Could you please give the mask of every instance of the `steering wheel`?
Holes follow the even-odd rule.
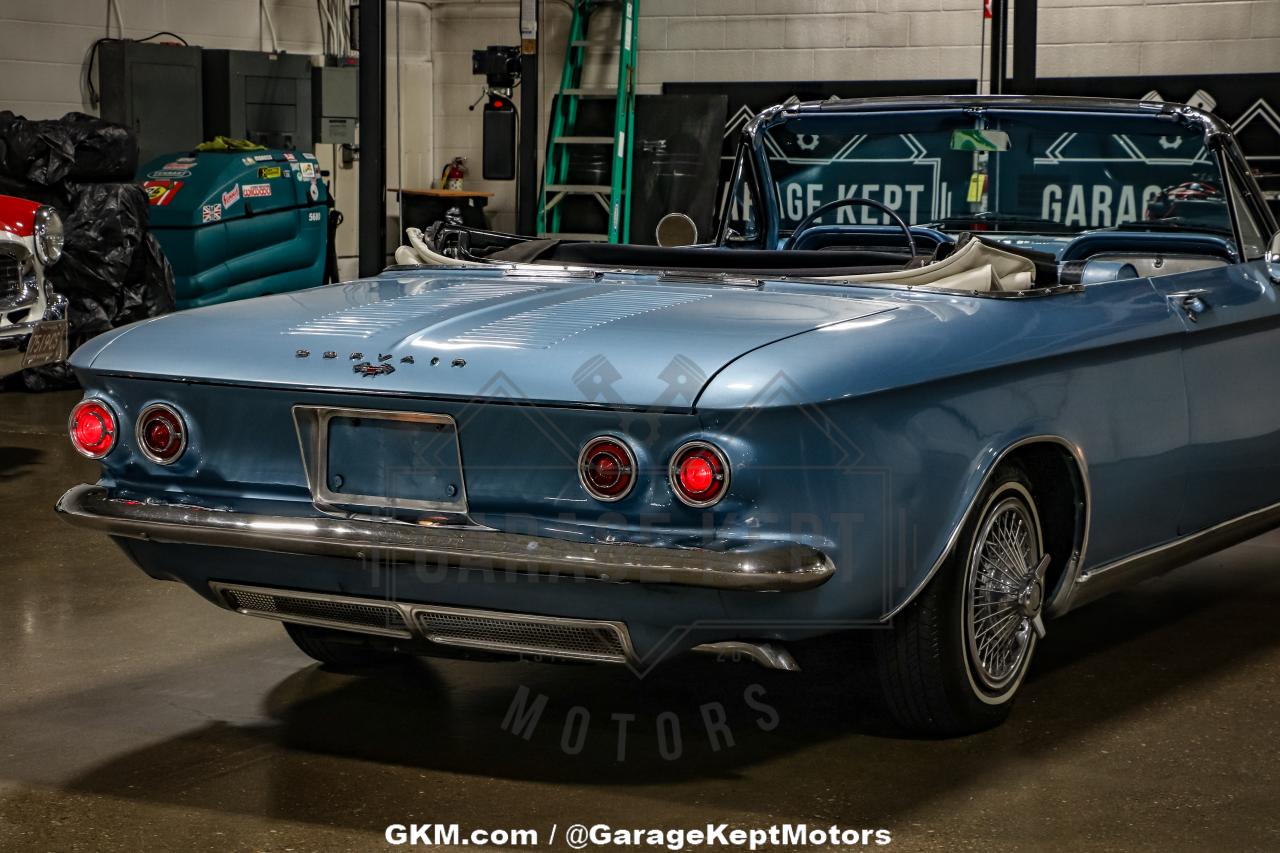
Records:
[[[797,238],[814,224],[816,220],[825,214],[842,207],[856,205],[864,205],[878,209],[890,218],[904,233],[913,258],[918,254],[914,237],[908,225],[893,209],[878,201],[863,197],[845,197],[822,205],[803,218],[794,229],[783,247],[784,250],[793,250],[797,243]]]

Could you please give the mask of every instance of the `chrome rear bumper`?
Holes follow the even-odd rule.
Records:
[[[669,584],[729,590],[764,591],[796,591],[816,587],[829,579],[836,569],[828,557],[818,550],[788,542],[759,543],[723,550],[580,542],[505,532],[480,527],[424,526],[403,523],[317,517],[271,516],[212,510],[190,506],[110,499],[102,486],[80,485],[69,490],[58,502],[55,509],[70,523],[116,536],[165,543],[248,549],[282,554],[428,563],[433,565],[626,582]]]

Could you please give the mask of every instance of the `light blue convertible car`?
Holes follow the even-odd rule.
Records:
[[[297,645],[321,661],[346,667],[390,652],[487,657],[516,655],[648,665],[688,650],[734,653],[780,669],[796,667],[796,641],[870,627],[888,706],[905,729],[944,734],[973,731],[1003,720],[1054,617],[1114,589],[1280,525],[1280,248],[1275,225],[1228,129],[1211,115],[1182,105],[1077,99],[954,97],[812,103],[770,109],[745,130],[714,245],[662,248],[532,240],[449,226],[411,235],[395,266],[371,280],[180,313],[113,331],[80,348],[71,361],[87,392],[69,420],[74,446],[103,465],[99,483],[72,487],[57,507],[70,523],[108,533],[148,575],[181,581],[218,606],[284,622]]]

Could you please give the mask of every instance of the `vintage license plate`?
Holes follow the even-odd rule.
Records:
[[[429,510],[463,513],[467,508],[456,424],[449,416],[405,413],[362,413],[349,411],[331,412],[323,421],[324,439],[322,498],[334,504]]]
[[[24,369],[64,360],[67,356],[67,340],[68,328],[66,320],[42,322],[38,325],[32,335],[27,347],[22,364]]]

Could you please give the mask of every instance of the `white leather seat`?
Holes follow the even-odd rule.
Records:
[[[927,285],[931,287],[970,292],[1013,292],[1026,290],[1034,287],[1035,265],[1028,258],[998,249],[972,237],[962,237],[956,249],[944,259],[930,263],[922,267],[887,273],[829,277],[834,281],[882,282],[907,286]]]

